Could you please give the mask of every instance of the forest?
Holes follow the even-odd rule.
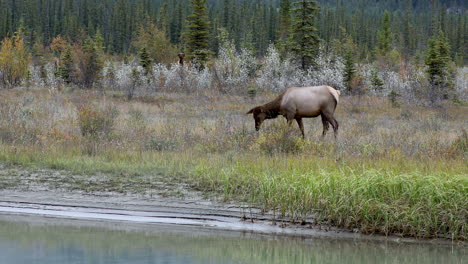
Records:
[[[195,85],[227,91],[280,90],[292,85],[303,85],[324,82],[351,93],[361,93],[365,90],[381,92],[392,96],[407,95],[409,89],[427,94],[431,102],[444,98],[463,99],[462,84],[466,74],[463,67],[467,63],[466,37],[467,21],[466,8],[463,1],[411,0],[363,1],[323,1],[259,0],[255,1],[229,0],[178,0],[174,1],[154,0],[136,0],[132,1],[106,0],[100,1],[72,0],[16,1],[0,0],[0,39],[4,39],[0,56],[1,85],[11,87],[28,83],[57,84],[62,82],[88,88],[111,85],[126,90],[130,97],[143,86],[168,86],[160,81],[157,85],[154,79],[170,79],[167,72],[176,71],[172,64],[178,61],[177,54],[188,54],[186,60],[199,65],[197,73],[178,75],[180,86],[187,86],[187,75],[204,82]],[[267,74],[273,84],[260,84]],[[419,83],[403,84],[406,88],[401,89],[402,81],[409,82],[416,79]],[[200,74],[208,60],[208,73]],[[125,76],[125,82],[114,79],[116,75]],[[423,80],[431,84],[429,89],[421,90],[428,85]],[[296,73],[293,79],[286,72]],[[123,68],[116,64],[128,65]]]
[[[186,41],[182,34],[187,27],[186,18],[191,12],[189,0],[102,0],[98,1],[84,0],[0,0],[0,39],[13,35],[21,26],[28,45],[40,42],[47,46],[59,35],[71,41],[77,41],[84,36],[94,36],[97,32],[102,34],[104,49],[113,54],[123,54],[136,51],[131,42],[138,34],[138,28],[144,21],[149,20],[165,33],[173,44],[177,44],[180,50],[184,49]],[[391,28],[394,36],[392,44],[406,55],[415,55],[427,46],[427,37],[432,35],[434,21],[438,22],[446,35],[451,46],[451,55],[453,59],[457,56],[459,63],[466,62],[466,49],[465,45],[467,25],[466,2],[461,0],[322,0],[318,1],[321,10],[317,16],[317,26],[319,36],[325,46],[331,45],[332,40],[341,40],[344,34],[348,33],[359,48],[359,56],[363,59],[372,57],[372,52],[377,43],[377,34],[385,9],[390,13]],[[217,53],[219,49],[219,29],[223,28],[238,47],[250,47],[259,55],[264,55],[270,43],[276,43],[281,37],[281,4],[294,1],[266,0],[207,0],[210,50]]]

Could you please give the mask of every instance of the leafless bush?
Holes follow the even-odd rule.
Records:
[[[221,48],[217,59],[215,59],[211,68],[213,75],[215,84],[218,89],[224,92],[235,90],[238,91],[245,89],[254,76],[256,68],[255,58],[249,50],[243,49],[240,51],[236,51],[233,41],[227,41]]]
[[[458,69],[455,81],[455,85],[454,90],[456,95],[459,101],[460,100],[466,102],[468,101],[468,67],[463,67]]]
[[[259,73],[255,81],[258,88],[275,92],[281,91],[288,87],[293,86],[301,85],[304,74],[299,68],[293,61],[292,58],[288,57],[281,59],[279,53],[275,47],[272,44],[268,49],[267,54],[263,62]]]

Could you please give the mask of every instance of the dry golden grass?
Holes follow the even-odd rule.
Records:
[[[339,139],[335,141],[331,131],[324,140],[320,140],[322,128],[320,118],[305,120],[307,140],[302,140],[296,124],[290,129],[283,118],[266,121],[261,133],[255,132],[253,118],[244,114],[253,106],[261,104],[273,98],[273,94],[264,94],[252,99],[236,96],[216,94],[157,94],[127,101],[118,96],[104,95],[90,91],[60,92],[44,90],[2,90],[0,109],[0,160],[4,162],[27,164],[74,170],[90,173],[97,171],[126,172],[130,175],[147,174],[162,167],[173,180],[186,182],[201,190],[219,193],[226,199],[235,199],[258,205],[288,216],[294,221],[301,221],[314,214],[316,221],[348,228],[357,228],[364,232],[399,233],[403,235],[423,237],[452,236],[458,239],[467,239],[468,198],[467,137],[466,131],[468,111],[466,107],[449,104],[434,109],[403,102],[399,108],[393,108],[386,98],[370,97],[343,97],[337,109],[336,118],[340,122]],[[83,119],[97,129],[92,133],[83,133]],[[95,110],[84,115],[79,110],[84,106]],[[100,123],[113,124],[112,128],[100,129]]]

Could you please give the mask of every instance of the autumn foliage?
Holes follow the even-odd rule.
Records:
[[[12,38],[7,37],[1,42],[0,57],[0,85],[6,87],[11,87],[15,86],[20,85],[23,78],[27,76],[29,64],[31,60],[30,54],[26,48],[24,44],[24,40],[22,36],[21,28]]]

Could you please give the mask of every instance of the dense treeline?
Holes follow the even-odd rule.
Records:
[[[131,41],[138,35],[138,27],[145,21],[150,20],[166,33],[171,42],[178,45],[183,50],[187,41],[184,36],[187,24],[187,18],[191,13],[189,0],[102,0],[98,1],[84,0],[0,0],[0,39],[14,34],[21,26],[24,31],[27,45],[31,46],[38,41],[48,46],[55,36],[60,35],[66,39],[73,41],[98,34],[102,34],[105,50],[114,54],[121,54],[135,51]],[[466,7],[463,0],[319,0],[320,11],[317,21],[317,29],[322,43],[328,46],[335,40],[342,40],[344,35],[349,35],[359,49],[358,57],[362,59],[369,58],[378,41],[377,37],[384,11],[389,10],[391,27],[394,36],[392,45],[405,55],[418,55],[427,45],[427,37],[435,34],[434,28],[441,27],[448,39],[451,49],[451,57],[460,63],[466,62],[466,35],[468,20],[466,13]],[[217,54],[220,44],[219,31],[224,28],[237,46],[250,48],[260,55],[265,54],[270,43],[276,43],[280,35],[281,0],[207,0],[208,7],[210,50]]]

